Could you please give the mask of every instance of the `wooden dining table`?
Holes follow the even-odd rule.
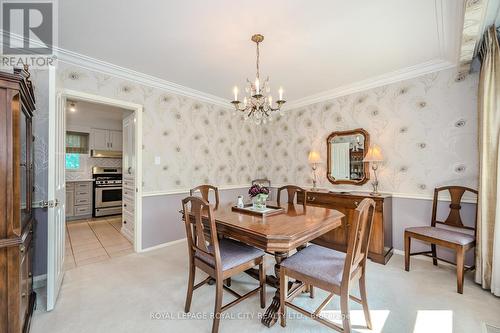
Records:
[[[267,276],[266,280],[268,285],[277,289],[271,304],[266,310],[261,322],[269,328],[277,322],[280,304],[279,285],[279,274],[280,264],[294,249],[299,249],[312,240],[340,226],[344,215],[338,211],[332,209],[294,204],[282,204],[283,212],[279,214],[263,217],[246,213],[232,211],[232,204],[222,204],[214,208],[214,216],[216,223],[217,233],[225,237],[229,237],[261,249],[275,257],[274,275]],[[246,272],[252,276],[258,278],[258,273],[255,269]],[[274,206],[275,203],[268,203]]]

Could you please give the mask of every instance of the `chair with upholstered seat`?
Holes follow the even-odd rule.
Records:
[[[433,258],[433,263],[436,267],[438,259],[457,266],[457,292],[463,294],[464,270],[474,269],[474,266],[468,267],[464,266],[465,253],[470,249],[475,247],[477,214],[477,204],[474,216],[476,220],[474,227],[464,225],[460,214],[463,195],[467,192],[471,192],[477,197],[478,192],[470,188],[459,186],[449,186],[445,187],[436,188],[434,192],[431,226],[417,227],[406,228],[404,233],[405,247],[405,270],[409,272],[410,264],[410,256],[417,255],[426,255]],[[450,211],[445,221],[437,221],[437,213],[439,193],[443,191],[448,191],[452,202],[449,204]],[[442,246],[456,251],[456,263],[437,257],[437,250],[436,246]],[[411,253],[411,239],[413,238],[431,244],[431,250],[421,252]],[[441,225],[444,227],[438,227],[435,225]]]
[[[201,196],[205,201],[210,202],[209,198],[210,192],[211,191],[215,192],[214,193],[215,201],[215,206],[218,207],[219,203],[219,192],[217,187],[212,185],[206,184],[202,185],[200,185],[194,188],[190,189],[190,196],[195,196],[196,192],[200,192]]]
[[[307,201],[307,191],[304,189],[298,186],[292,185],[286,185],[279,188],[278,187],[277,194],[277,204],[280,205],[281,203],[281,192],[285,190],[287,191],[287,197],[288,195],[287,202],[289,204],[293,204],[296,199],[297,199],[297,193],[301,191],[304,195],[304,199],[302,203],[302,204],[305,208]]]
[[[360,203],[355,211],[353,222],[351,226],[348,242],[347,253],[342,252],[316,245],[311,245],[283,261],[280,267],[280,310],[281,326],[286,327],[286,307],[289,307],[329,327],[341,332],[350,332],[351,327],[349,309],[349,299],[356,301],[362,305],[368,328],[371,329],[371,322],[367,299],[365,281],[366,261],[373,222],[375,203],[373,199],[367,198]],[[330,293],[323,303],[312,313],[292,303],[293,298],[297,296],[308,285],[313,285]],[[335,295],[340,295],[342,322],[342,327],[319,315]],[[295,288],[288,295],[288,278],[292,278],[302,282],[302,287]],[[360,298],[351,295],[350,291],[354,282],[359,282]]]
[[[219,323],[222,312],[260,291],[260,302],[261,308],[265,308],[265,284],[264,251],[255,248],[231,239],[218,239],[212,205],[202,198],[190,196],[182,200],[182,205],[186,230],[189,254],[189,277],[185,308],[185,312],[189,312],[193,293],[198,288],[214,279],[216,287],[216,295],[212,333],[218,332]],[[238,294],[223,283],[223,281],[242,272],[259,265],[259,287],[243,295]],[[234,295],[237,299],[222,307],[222,299],[223,289]],[[196,268],[200,269],[209,275],[206,279],[195,285],[194,284]]]

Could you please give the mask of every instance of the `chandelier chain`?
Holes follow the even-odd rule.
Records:
[[[256,51],[256,68],[257,70],[256,77],[259,78],[259,60],[260,56],[259,47],[259,42],[256,42],[257,46]]]

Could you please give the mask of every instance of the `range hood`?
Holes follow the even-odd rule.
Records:
[[[122,158],[122,151],[118,151],[100,150],[93,150],[95,149],[91,150],[91,157],[102,158]]]

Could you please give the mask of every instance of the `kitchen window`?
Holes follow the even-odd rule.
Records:
[[[66,134],[66,155],[65,160],[66,170],[73,171],[77,171],[81,169],[81,159],[80,161],[81,154],[89,154],[89,134],[87,133],[68,131]]]

